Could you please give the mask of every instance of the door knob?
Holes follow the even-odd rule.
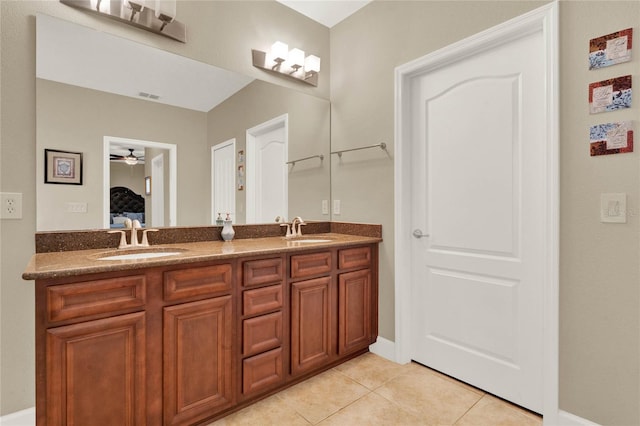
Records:
[[[412,234],[415,238],[425,238],[429,237],[429,234],[423,234],[421,230],[419,229],[415,229]]]

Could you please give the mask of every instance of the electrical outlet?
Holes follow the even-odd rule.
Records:
[[[22,193],[0,193],[1,207],[2,208],[0,218],[3,219],[22,219]]]
[[[322,214],[324,215],[328,215],[329,213],[329,205],[328,200],[322,200]]]
[[[341,204],[340,200],[334,200],[333,207],[333,213],[337,215],[339,215],[341,211]]]

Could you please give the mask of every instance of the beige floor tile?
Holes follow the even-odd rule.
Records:
[[[421,370],[435,375],[445,380],[463,387],[470,391],[475,393],[479,395],[483,395],[486,393],[480,389],[457,380],[451,377],[425,366],[415,362],[411,362],[407,367],[407,371],[417,371]]]
[[[374,393],[370,393],[321,422],[319,426],[394,426],[420,426],[424,425],[424,421],[412,414],[398,407],[397,405]]]
[[[352,379],[372,390],[377,388],[388,381],[402,374],[410,366],[398,364],[371,353],[367,353],[338,366],[334,368]]]
[[[456,423],[456,426],[542,426],[542,418],[523,409],[490,395],[486,395]]]
[[[309,426],[310,424],[305,419],[292,409],[279,398],[275,395],[256,403],[228,416],[208,425],[211,426],[253,426],[257,425],[264,426],[288,425],[295,426]]]
[[[330,370],[285,390],[277,394],[291,409],[296,411],[312,424],[316,424],[326,418],[355,401],[369,392],[367,388],[338,372]]]
[[[425,424],[452,425],[468,411],[482,396],[458,384],[445,379],[425,369],[412,368],[410,372],[401,375],[393,379],[374,391],[376,393],[393,402],[403,409],[421,418]]]

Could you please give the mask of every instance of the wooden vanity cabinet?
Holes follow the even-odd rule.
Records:
[[[36,282],[36,341],[37,425],[104,424],[138,425],[146,423],[147,367],[147,315],[143,310],[147,301],[147,278],[143,273],[125,276],[78,277],[71,281],[58,279]]]
[[[191,425],[231,408],[235,403],[233,344],[234,331],[233,262],[157,268],[134,271],[89,275],[62,279],[40,280],[36,282],[37,424],[51,426],[72,424],[83,425]]]
[[[163,420],[165,425],[189,425],[231,407],[235,403],[232,374],[233,362],[232,344],[233,340],[232,264],[226,263],[167,271],[163,272],[164,302],[185,302],[163,307]],[[191,301],[194,297],[201,300]]]
[[[296,376],[320,369],[338,360],[342,357],[367,349],[377,339],[377,245],[367,245],[358,247],[326,251],[308,254],[292,255],[290,259],[291,331],[291,375]]]
[[[365,351],[377,336],[377,243],[358,246],[235,258],[227,260],[36,280],[36,417],[38,426],[87,425],[186,425],[205,424]]]

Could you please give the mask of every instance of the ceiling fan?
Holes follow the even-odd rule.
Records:
[[[138,156],[134,155],[134,149],[128,148],[129,153],[126,155],[122,155],[110,154],[110,160],[115,161],[123,161],[129,165],[135,165],[139,163],[144,161],[144,155]]]

